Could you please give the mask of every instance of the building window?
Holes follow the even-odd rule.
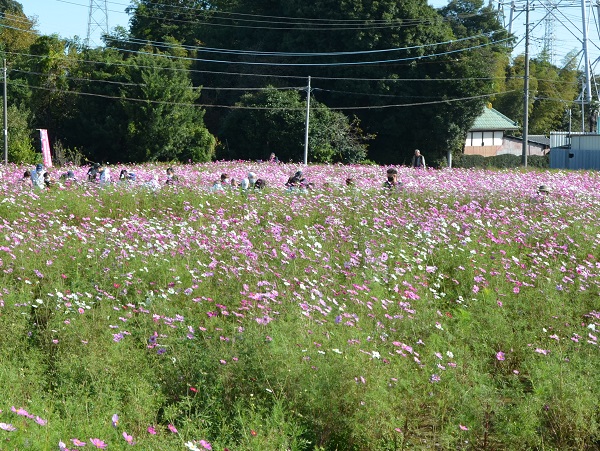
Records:
[[[501,131],[495,131],[494,134],[493,141],[493,145],[496,146],[501,146],[503,143],[503,132]]]

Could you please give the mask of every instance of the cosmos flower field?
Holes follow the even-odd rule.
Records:
[[[145,450],[318,450],[501,449],[591,450],[600,448],[600,353],[600,175],[595,172],[443,170],[419,171],[398,167],[402,190],[382,190],[385,166],[300,166],[242,162],[174,166],[179,182],[165,186],[165,165],[126,167],[137,174],[135,183],[116,182],[121,166],[111,167],[113,182],[104,186],[84,181],[87,167],[54,169],[55,177],[72,168],[79,182],[67,187],[58,184],[44,191],[18,182],[25,167],[0,167],[0,450],[140,449]],[[222,172],[241,180],[250,170],[268,182],[262,191],[210,190]],[[312,191],[287,191],[283,184],[299,168],[315,187]],[[543,183],[552,189],[548,196],[538,197],[535,190]],[[343,186],[346,177],[354,178],[354,187]]]

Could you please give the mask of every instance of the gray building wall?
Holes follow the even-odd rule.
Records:
[[[551,143],[561,145],[566,147],[551,147],[550,158],[550,167],[554,169],[589,170],[589,169],[600,170],[600,135],[596,134],[565,134],[553,134],[551,136]],[[552,140],[553,135],[556,137]]]

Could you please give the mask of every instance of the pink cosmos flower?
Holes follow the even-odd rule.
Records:
[[[107,444],[101,440],[97,438],[90,438],[90,440],[91,444],[100,449],[105,449],[107,446]]]
[[[149,426],[147,429],[147,431],[149,434],[156,435],[157,433],[154,427],[153,426]]]
[[[468,427],[461,424],[459,424],[459,428],[464,431],[470,430],[469,429]]]
[[[65,443],[60,440],[59,443],[59,450],[62,451],[69,451],[69,449],[67,448]]]
[[[113,427],[117,427],[118,426],[119,418],[118,414],[113,414],[112,419],[112,425]]]
[[[178,431],[174,425],[169,423],[168,428],[172,433],[178,433]]]
[[[505,355],[504,352],[500,351],[498,351],[496,355],[497,360],[502,361],[506,360],[505,359]]]
[[[212,447],[210,443],[204,440],[200,440],[198,443],[207,450],[212,451]]]
[[[123,432],[122,436],[129,445],[134,445],[133,437],[125,432]]]
[[[86,445],[86,442],[84,442],[76,438],[72,439],[71,440],[74,446],[82,447]]]
[[[13,424],[7,423],[0,423],[0,429],[2,429],[9,432],[15,431],[17,428],[12,425]]]
[[[17,415],[24,416],[28,418],[33,418],[33,415],[29,414],[27,411],[22,408],[20,408],[16,409],[13,405],[11,408],[11,411],[17,414]]]
[[[40,425],[45,426],[47,424],[47,420],[45,420],[38,416],[35,417],[35,422],[39,424]]]

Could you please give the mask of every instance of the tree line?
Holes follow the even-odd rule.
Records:
[[[480,0],[451,0],[445,8],[435,9],[424,0],[335,1],[269,0],[184,0],[138,1],[128,9],[130,20],[128,29],[119,26],[104,37],[105,46],[88,49],[79,39],[38,34],[35,21],[25,15],[21,4],[13,0],[0,0],[0,52],[8,63],[9,160],[17,162],[34,161],[37,157],[33,129],[48,128],[53,144],[82,153],[89,161],[134,162],[159,161],[203,162],[215,159],[265,159],[273,151],[284,161],[301,161],[304,147],[307,95],[310,95],[309,161],[356,163],[368,160],[384,163],[406,163],[415,148],[424,149],[431,160],[462,151],[468,129],[488,102],[513,120],[522,122],[524,57],[510,58],[516,40],[502,27],[496,9]],[[566,111],[579,94],[580,78],[574,54],[558,68],[543,54],[530,62],[530,134],[544,134],[566,126]]]

